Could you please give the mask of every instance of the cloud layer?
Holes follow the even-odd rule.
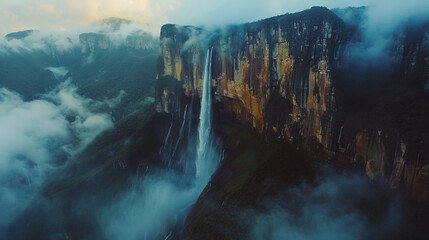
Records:
[[[385,199],[383,194],[387,191],[370,182],[366,176],[355,175],[343,176],[332,174],[328,177],[323,178],[317,186],[305,184],[292,188],[281,194],[276,198],[266,202],[266,212],[254,214],[254,223],[249,238],[257,240],[267,239],[272,240],[288,239],[305,240],[328,239],[349,240],[372,239],[383,239],[399,226],[402,215],[399,200],[394,198]]]
[[[22,39],[8,39],[1,37],[0,40],[0,53],[4,54],[30,52],[33,51],[42,51],[48,55],[54,57],[58,54],[63,54],[79,47],[80,47],[80,42],[79,35],[83,33],[101,33],[107,36],[111,44],[118,46],[126,44],[127,37],[132,36],[138,36],[143,37],[148,41],[156,41],[157,37],[151,39],[152,36],[159,36],[159,29],[157,28],[136,22],[122,22],[118,29],[113,29],[111,24],[101,21],[82,27],[64,31],[52,31],[45,29],[38,31],[34,31],[26,37]],[[53,73],[59,73],[54,70]]]
[[[357,27],[360,34],[357,41],[352,41],[347,45],[343,65],[340,69],[353,86],[369,92],[380,87],[380,84],[391,79],[392,74],[395,69],[395,64],[402,60],[401,46],[405,36],[404,32],[407,28],[414,27],[419,27],[420,24],[429,22],[429,4],[425,1],[420,0],[400,1],[389,1],[382,0],[371,3],[363,12],[362,19],[351,18],[346,15],[343,18],[345,22]]]
[[[0,1],[0,34],[4,35],[9,32],[27,29],[38,29],[62,31],[84,26],[92,22],[109,17],[117,17],[130,19],[157,26],[167,23],[189,24],[196,25],[220,25],[228,23],[234,23],[252,21],[288,12],[296,12],[318,4],[330,7],[341,7],[365,5],[372,1],[365,0],[351,1],[330,0],[326,1],[318,0],[307,1],[291,0],[272,0],[262,1],[258,0],[238,1],[228,1],[222,0],[218,1],[176,0],[131,0],[127,1],[113,0],[88,0],[84,2],[78,2],[70,0],[61,1],[49,0],[39,0],[33,1],[22,0]]]
[[[0,239],[8,224],[23,210],[36,194],[39,188],[52,172],[80,151],[100,133],[113,125],[111,118],[108,114],[97,111],[108,103],[94,101],[83,98],[76,94],[75,88],[66,82],[62,84],[56,89],[45,95],[40,99],[26,102],[19,95],[4,88],[0,88],[0,213]]]
[[[196,185],[186,176],[172,170],[167,170],[146,177],[143,181],[135,181],[134,185],[124,196],[120,201],[114,204],[109,208],[103,210],[99,217],[99,221],[103,227],[103,231],[106,239],[128,239],[132,240],[143,239],[166,239],[174,225],[181,224],[191,206],[196,200],[201,191],[203,186]]]

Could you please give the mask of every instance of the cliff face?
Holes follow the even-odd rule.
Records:
[[[154,50],[159,48],[159,42],[150,35],[151,34],[145,33],[137,33],[139,34],[134,34],[127,36],[125,44],[128,48],[136,49],[149,50]]]
[[[213,47],[212,82],[218,102],[222,104],[222,111],[233,113],[239,119],[255,128],[259,133],[269,136],[278,137],[305,145],[310,142],[321,144],[329,150],[333,135],[331,130],[336,110],[335,93],[330,72],[332,66],[336,64],[345,35],[343,22],[327,9],[315,8],[301,13],[273,18],[254,23],[231,27],[223,32],[208,33],[201,29],[168,25],[164,26],[161,31],[162,65],[160,76],[171,76],[181,83],[185,96],[201,93],[201,80],[205,49],[209,45]],[[169,106],[169,91],[162,91],[158,98],[158,111],[175,112]],[[197,39],[211,39],[209,43],[203,43]]]
[[[252,23],[230,27],[226,29],[208,32],[203,29],[186,26],[166,25],[161,28],[161,44],[162,56],[159,64],[156,102],[158,111],[170,113],[181,112],[189,97],[201,94],[202,72],[206,50],[209,46],[213,48],[212,70],[212,84],[220,117],[233,115],[238,120],[253,127],[266,139],[280,139],[324,156],[336,165],[364,169],[370,178],[384,177],[391,186],[405,185],[409,189],[419,188],[419,196],[429,199],[427,188],[429,181],[427,172],[429,161],[428,154],[423,153],[420,145],[407,141],[417,141],[410,134],[402,133],[394,134],[379,125],[357,125],[352,120],[346,105],[341,103],[346,94],[337,83],[347,77],[347,72],[336,79],[335,71],[343,66],[342,57],[348,41],[349,30],[342,20],[326,8],[313,8],[304,12],[276,17]],[[402,82],[410,83],[418,91],[423,91],[428,79],[429,66],[428,41],[429,31],[424,31],[414,38],[405,36],[399,37],[391,49],[401,67],[395,74],[399,75]],[[424,139],[422,146],[429,144]],[[416,153],[419,160],[415,160]]]
[[[429,146],[429,135],[427,131],[429,127],[429,116],[427,110],[429,106],[429,96],[427,91],[429,59],[429,24],[408,27],[397,33],[389,50],[391,61],[389,73],[378,91],[372,94],[374,96],[365,95],[352,104],[342,104],[342,117],[341,124],[343,131],[338,137],[338,148],[335,156],[338,164],[354,168],[364,169],[370,179],[382,179],[393,188],[404,188],[408,194],[416,198],[427,202],[429,198],[429,154],[427,150]],[[353,97],[343,95],[347,94],[352,95],[361,92],[348,90],[341,92],[342,96],[339,101],[347,100]],[[342,76],[338,81],[347,82],[347,77]]]
[[[109,48],[110,44],[110,40],[106,35],[95,33],[84,33],[79,35],[79,37],[81,48],[81,52],[84,54],[92,52],[96,49],[105,49]]]
[[[349,164],[349,167],[355,168],[364,169],[368,177],[372,179],[383,179],[390,187],[395,188],[404,187],[409,195],[417,199],[426,201],[429,200],[429,167],[428,163],[429,155],[429,151],[427,150],[428,140],[420,137],[400,136],[393,136],[381,131],[369,131],[365,129],[356,133],[354,138],[347,141],[342,141],[339,148],[343,151],[337,154],[341,162]]]

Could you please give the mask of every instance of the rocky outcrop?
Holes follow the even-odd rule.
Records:
[[[5,34],[5,38],[9,41],[15,39],[23,39],[27,37],[33,33],[38,31],[34,30],[31,29],[29,30],[20,31],[16,32],[10,33],[6,35]]]
[[[381,131],[369,131],[365,129],[362,131],[358,131],[355,135],[349,139],[341,140],[339,144],[339,152],[335,155],[340,164],[347,164],[347,168],[353,168],[364,169],[368,177],[373,180],[377,179],[385,182],[392,188],[404,188],[409,195],[417,199],[427,201],[429,198],[429,152],[427,149],[428,138],[424,139],[419,137],[408,137],[405,139],[399,135],[393,136]]]
[[[142,32],[138,32],[140,33],[135,33],[130,35],[126,37],[125,46],[132,49],[143,50],[154,50],[159,48],[159,42],[150,35],[150,34]]]
[[[106,49],[110,47],[110,40],[106,35],[97,33],[84,33],[79,35],[79,37],[81,48],[81,52],[84,54],[88,53],[93,52],[97,49]]]
[[[79,35],[80,44],[81,48],[81,53],[86,54],[93,52],[97,50],[104,50],[108,49],[112,47],[124,46],[130,49],[139,50],[155,50],[159,48],[159,41],[151,36],[149,33],[141,32],[136,32],[126,36],[124,40],[120,39],[123,37],[116,37],[113,35],[109,37],[109,34],[99,33],[84,33]],[[113,36],[114,38],[112,41],[111,37]]]
[[[252,127],[266,139],[279,139],[313,152],[337,166],[363,169],[371,179],[383,177],[387,183],[393,187],[405,186],[412,193],[429,200],[428,189],[429,183],[428,172],[429,156],[423,150],[423,146],[428,146],[427,138],[421,138],[422,144],[415,144],[416,138],[405,131],[397,132],[394,126],[389,129],[381,124],[375,125],[362,118],[363,124],[357,126],[353,121],[350,106],[342,102],[347,102],[348,94],[339,83],[347,78],[347,73],[337,74],[337,70],[343,66],[342,56],[348,42],[350,30],[342,20],[326,8],[315,7],[309,10],[294,14],[289,14],[247,24],[232,26],[222,30],[210,31],[188,26],[164,25],[161,30],[161,48],[162,54],[159,65],[156,98],[157,111],[171,113],[182,112],[190,97],[201,94],[202,72],[206,49],[213,48],[212,71],[212,84],[220,117],[231,116]],[[429,68],[427,40],[428,32],[419,30],[419,34],[404,35],[398,38],[392,48],[392,54],[396,57],[395,76],[399,76],[396,84],[407,84],[417,91],[422,91],[427,84]],[[390,99],[390,107],[396,103]]]

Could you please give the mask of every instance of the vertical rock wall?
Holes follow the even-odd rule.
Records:
[[[215,90],[218,102],[222,103],[222,111],[233,113],[239,119],[255,128],[259,133],[282,138],[286,140],[306,145],[309,141],[320,144],[329,149],[333,135],[331,131],[336,106],[331,74],[331,67],[338,59],[340,49],[346,36],[344,23],[330,11],[324,8],[313,8],[305,12],[272,18],[249,24],[234,26],[212,33],[197,28],[166,25],[161,29],[162,69],[159,78],[172,77],[182,85],[184,95],[189,96],[201,93],[201,72],[205,48],[211,45],[214,49],[212,78],[212,85]],[[168,94],[181,94],[162,91],[157,97],[158,111],[171,112]],[[282,111],[281,117],[271,114],[274,110]]]
[[[329,158],[337,165],[363,169],[371,179],[382,178],[392,187],[404,186],[411,194],[429,200],[429,154],[425,149],[428,145],[429,138],[420,138],[405,134],[396,134],[372,127],[365,127],[356,128],[343,125],[344,111],[340,110],[340,91],[335,83],[333,72],[341,66],[341,57],[347,44],[348,30],[343,21],[326,8],[316,7],[299,13],[280,16],[251,23],[210,31],[188,26],[164,25],[161,30],[161,46],[162,54],[159,65],[156,98],[157,111],[180,114],[188,97],[201,95],[202,73],[205,52],[208,47],[213,47],[212,74],[212,84],[219,112],[236,118],[251,126],[267,139],[280,139]],[[428,41],[429,31],[416,34],[409,34],[397,39],[393,51],[399,63],[399,77],[413,86],[428,87],[429,46]],[[343,126],[345,130],[342,137],[340,130]]]

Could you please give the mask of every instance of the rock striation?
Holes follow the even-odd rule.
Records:
[[[429,200],[429,154],[423,148],[428,145],[427,133],[417,139],[422,143],[415,143],[417,137],[406,131],[396,131],[395,127],[387,128],[382,124],[374,125],[363,120],[363,124],[358,125],[349,119],[353,116],[351,106],[344,103],[349,97],[342,83],[347,80],[347,72],[340,71],[344,65],[344,54],[351,39],[351,29],[336,15],[324,7],[314,7],[303,12],[279,16],[247,24],[231,26],[211,31],[201,28],[168,24],[162,27],[160,37],[162,54],[158,65],[158,82],[156,94],[156,111],[174,114],[182,112],[184,107],[192,96],[201,96],[202,72],[205,51],[209,47],[213,47],[212,74],[211,85],[215,94],[218,117],[231,116],[250,126],[266,139],[279,139],[323,156],[330,162],[337,166],[363,169],[371,179],[382,177],[393,187],[404,186],[412,193]],[[392,72],[397,80],[392,86],[397,89],[404,85],[420,93],[428,88],[429,56],[429,25],[425,25],[423,31],[413,34],[399,34],[391,48],[391,54],[394,58],[395,66]],[[363,113],[368,110],[361,106]]]

